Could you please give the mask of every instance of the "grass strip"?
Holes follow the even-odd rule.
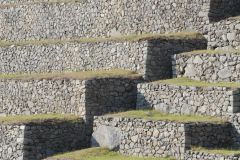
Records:
[[[164,80],[156,81],[152,83],[159,83],[173,85],[181,86],[185,86],[202,87],[219,87],[236,88],[240,88],[240,83],[238,82],[219,82],[213,83],[201,81],[192,80],[192,79],[184,77],[180,77],[182,78],[177,78]]]
[[[32,123],[41,124],[55,124],[65,122],[69,122],[74,123],[83,121],[82,120],[80,117],[69,114],[38,114],[34,115],[20,115],[12,116],[0,117],[0,124],[10,125],[13,124],[27,124]]]
[[[190,115],[182,115],[170,114],[162,113],[158,111],[154,110],[133,110],[135,111],[130,111],[113,114],[111,114],[108,116],[119,117],[136,118],[148,120],[157,121],[170,121],[187,123],[194,122],[206,122],[210,123],[223,124],[227,122],[223,119],[211,116]]]
[[[114,69],[110,70],[105,70],[87,71],[69,72],[64,72],[44,73],[40,73],[22,74],[0,74],[0,79],[5,79],[24,80],[31,80],[35,79],[39,80],[44,79],[77,79],[82,80],[86,79],[105,78],[134,78],[139,77],[141,76],[136,73],[137,72],[120,69]]]
[[[108,149],[102,148],[88,148],[90,149],[86,149],[78,151],[61,154],[60,154],[48,159],[49,160],[174,160],[171,158],[149,158],[131,157],[123,156],[119,154],[116,152],[109,151]]]
[[[82,38],[62,39],[48,39],[34,40],[14,41],[0,41],[0,47],[18,46],[35,45],[47,45],[56,44],[75,43],[89,43],[108,42],[126,42],[124,41],[132,42],[149,40],[158,39],[168,39],[166,40],[175,39],[204,39],[204,38],[200,33],[192,32],[177,32],[175,33],[155,34],[150,34],[152,33],[138,35],[134,34],[130,35],[125,35],[121,36],[111,37],[105,38],[107,37],[89,38]]]

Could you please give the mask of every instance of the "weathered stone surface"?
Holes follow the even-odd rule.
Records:
[[[240,93],[239,89],[233,89],[225,87],[200,87],[182,86],[170,84],[166,84],[153,82],[154,83],[142,83],[138,84],[137,108],[149,108],[147,107],[153,108],[162,112],[176,114],[194,114],[216,116],[220,116],[224,115],[235,112],[234,113],[238,112],[239,105],[240,99]]]
[[[16,46],[12,46],[0,48],[0,55],[1,59],[0,64],[0,73],[28,73],[51,72],[73,71],[86,70],[94,70],[118,68],[132,70],[142,74],[148,80],[154,80],[170,78],[172,74],[171,65],[171,55],[198,49],[206,49],[206,41],[203,39],[197,39],[193,38],[189,39],[183,39],[179,38],[177,39],[169,40],[165,39],[145,40],[134,42],[113,42],[115,41],[92,43],[68,43],[60,44],[38,45]],[[196,47],[195,43],[199,44]]]
[[[116,127],[121,130],[122,134],[120,141],[120,146],[118,151],[122,154],[130,156],[155,156],[153,157],[172,156],[177,158],[175,159],[184,159],[185,151],[193,145],[198,145],[206,147],[217,147],[215,146],[225,147],[231,145],[232,134],[231,133],[232,130],[231,125],[227,124],[198,123],[185,123],[166,121],[155,121],[132,118],[102,116],[100,117],[95,117],[94,122],[94,131],[97,131],[100,127],[104,126],[109,127]]]
[[[35,114],[58,113],[69,113],[81,116],[87,119],[92,119],[94,115],[101,115],[105,113],[123,111],[133,109],[136,105],[137,87],[137,83],[142,80],[137,77],[135,78],[108,78],[84,80],[70,79],[52,79],[14,80],[0,80],[0,94],[1,100],[0,109],[0,113],[8,115],[22,115]]]
[[[239,33],[235,26],[239,24],[239,20],[225,20],[229,16],[239,15],[239,7],[240,5],[238,0],[219,1],[213,0],[204,0],[184,1],[178,0],[164,1],[148,0],[150,1],[140,0],[134,0],[131,4],[127,1],[110,0],[110,1],[95,0],[81,1],[57,1],[54,3],[50,3],[46,0],[42,3],[38,1],[33,4],[34,0],[17,0],[13,1],[5,0],[1,4],[11,4],[17,2],[21,4],[13,5],[2,5],[0,12],[0,39],[7,40],[13,40],[51,38],[52,39],[76,37],[93,37],[125,34],[138,33],[149,33],[179,31],[193,30],[202,32],[208,38],[210,47],[222,47],[227,45],[236,47],[240,45]],[[225,40],[221,37],[232,33],[236,33],[236,37],[230,36]],[[23,3],[28,1],[28,5]]]
[[[101,125],[103,126],[98,126],[98,128],[93,132],[91,142],[92,147],[103,147],[107,148],[111,150],[115,150],[120,148],[119,147],[121,142],[121,135],[122,137],[121,131],[120,129],[115,127],[107,126]]]
[[[0,125],[0,160],[41,160],[46,157],[55,154],[67,151],[70,151],[83,148],[88,146],[90,139],[89,132],[89,128],[87,128],[83,122],[70,123],[66,122],[55,124],[27,124],[5,125]]]
[[[240,71],[239,73],[240,66],[238,62],[240,61],[240,56],[237,52],[237,51],[225,49],[224,50],[216,51],[220,53],[206,53],[209,51],[202,51],[201,53],[197,54],[178,54],[174,56],[172,56],[172,62],[174,70],[175,70],[174,75],[176,77],[187,77],[192,79],[205,81],[212,82],[219,82],[223,81],[232,82],[240,82]],[[202,59],[203,63],[195,63],[193,59],[197,59],[195,58],[199,57]]]

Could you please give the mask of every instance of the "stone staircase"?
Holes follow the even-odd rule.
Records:
[[[238,150],[240,146],[240,73],[239,55],[240,37],[239,0],[199,0],[191,1],[173,0],[169,1],[145,0],[121,1],[113,0],[107,1],[97,0],[0,0],[0,135],[0,160],[38,160],[50,157],[55,154],[96,146],[106,147],[127,156],[160,157],[169,156],[179,159],[193,160],[198,159],[227,159],[231,160],[240,159],[239,155],[232,154],[226,155],[219,153],[209,153],[212,149],[221,148]],[[198,147],[206,148],[201,150],[193,149]]]

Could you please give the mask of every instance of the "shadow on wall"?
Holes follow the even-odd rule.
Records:
[[[208,40],[203,37],[199,39],[193,39],[189,38],[189,39],[185,38],[181,39],[181,36],[180,38],[174,39],[169,39],[165,40],[159,39],[153,40],[149,40],[148,51],[146,62],[145,79],[148,81],[153,81],[163,79],[167,79],[172,78],[173,73],[172,66],[172,61],[171,57],[172,55],[181,53],[185,52],[189,52],[195,50],[202,50],[207,49],[207,41]]]
[[[230,17],[239,16],[240,14],[240,1],[238,0],[211,0],[209,15],[208,14],[210,22],[216,22]]]
[[[84,123],[82,122],[75,122],[77,123],[69,122],[60,122],[62,123],[52,124],[29,124],[25,126],[24,137],[23,160],[40,160],[49,156],[59,153],[81,149],[87,147],[88,147],[87,140],[87,139],[91,137],[86,137],[86,128]]]
[[[143,80],[140,78],[112,78],[107,80],[103,79],[89,80],[86,85],[86,102],[85,106],[86,114],[86,121],[89,122],[93,121],[93,117],[95,116],[99,116],[110,113],[113,113],[125,111],[136,109],[137,93],[137,84]]]

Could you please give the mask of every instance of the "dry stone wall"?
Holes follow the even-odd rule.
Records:
[[[209,153],[198,151],[187,151],[185,155],[185,159],[188,160],[201,160],[199,159],[203,160],[202,159],[212,160],[217,159],[215,160],[219,159],[218,160],[222,159],[225,160],[225,159],[230,160],[236,160],[240,158],[240,155],[225,155],[217,154]]]
[[[239,101],[240,103],[240,91],[237,89],[232,89],[224,87],[204,87],[206,88],[200,87],[182,86],[166,84],[155,82],[157,83],[142,83],[138,85],[137,108],[154,108],[163,112],[169,113],[182,114],[195,114],[217,116],[221,116],[229,113],[238,112],[240,108]]]
[[[98,0],[87,0],[74,2],[70,0],[70,2],[54,2],[56,3],[42,2],[23,4],[1,5],[0,14],[0,39],[9,40],[35,39],[50,38],[94,37],[105,36],[113,36],[123,34],[158,32],[162,33],[166,32],[192,30],[200,32],[207,36],[211,47],[222,47],[223,43],[235,47],[239,45],[239,38],[233,39],[231,34],[226,41],[223,36],[232,31],[239,37],[239,21],[235,22],[235,27],[227,21],[220,23],[223,25],[221,29],[217,28],[221,26],[216,22],[222,19],[232,16],[240,15],[238,9],[240,5],[238,0],[224,0],[220,1],[216,0],[190,0],[184,1],[180,0],[166,1],[159,1],[153,0],[147,1],[143,0],[123,1],[112,0],[108,1]],[[6,1],[1,2],[6,4]]]
[[[240,19],[239,17],[235,19],[234,18],[225,20],[220,20],[222,21],[212,23],[207,26],[208,33],[206,37],[208,40],[208,44],[209,48],[213,49],[218,48],[240,48]]]
[[[175,37],[169,39],[165,38],[149,40],[144,40],[132,42],[116,42],[112,41],[108,42],[78,43],[72,43],[41,45],[11,46],[0,48],[0,73],[27,73],[52,72],[54,71],[59,72],[64,71],[93,70],[117,68],[132,70],[144,75],[146,79],[150,80],[166,78],[171,78],[172,74],[171,65],[171,55],[191,51],[197,49],[206,49],[206,40],[203,38],[199,38]]]
[[[97,128],[108,127],[110,131],[117,128],[121,130],[120,139],[119,152],[124,155],[145,156],[152,156],[156,157],[169,156],[173,156],[179,159],[184,159],[185,150],[190,149],[190,146],[198,144],[199,145],[210,147],[223,146],[222,144],[226,145],[231,145],[231,126],[228,124],[222,124],[200,123],[182,123],[167,121],[153,121],[141,119],[117,117],[112,117],[107,116],[103,117],[95,117],[94,124],[94,131],[99,130]],[[95,131],[94,133],[96,138],[97,137]],[[100,139],[101,143],[104,139]],[[106,137],[105,136],[106,140],[110,137]],[[115,137],[116,139],[120,137]],[[105,135],[107,134],[101,133]]]
[[[46,157],[54,154],[83,148],[88,146],[87,140],[89,137],[86,133],[86,125],[82,122],[62,122],[64,123],[52,124],[47,123],[43,124],[19,124],[5,125],[1,124],[0,127],[1,140],[0,145],[0,160],[22,160],[29,159],[40,160]]]
[[[137,84],[140,80],[139,78],[108,78],[104,79],[81,80],[71,79],[54,79],[32,80],[0,80],[0,95],[1,99],[0,112],[4,115],[23,115],[35,114],[58,113],[69,113],[82,116],[82,117],[91,119],[94,115],[99,115],[113,111],[122,111],[132,109],[136,106]]]
[[[198,54],[190,53],[185,53],[176,55],[172,57],[173,71],[174,77],[187,77],[195,80],[199,80],[213,82],[227,81],[228,82],[240,82],[240,71],[239,73],[240,66],[238,62],[239,60],[240,62],[240,57],[239,53],[233,53],[230,51],[219,51],[223,53],[215,53],[217,54],[209,53],[204,53],[204,51],[201,51],[203,52]]]

